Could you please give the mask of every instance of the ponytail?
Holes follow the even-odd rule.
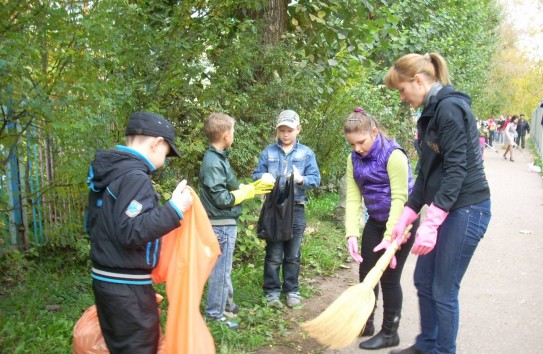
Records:
[[[438,53],[433,52],[422,55],[413,53],[405,55],[398,59],[394,65],[395,66],[390,67],[384,79],[386,85],[390,88],[395,88],[398,83],[413,80],[415,75],[419,74],[423,75],[432,82],[436,81],[441,83],[443,85],[451,85],[448,69],[445,59]]]

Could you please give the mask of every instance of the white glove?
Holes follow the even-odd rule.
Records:
[[[178,209],[182,212],[184,212],[192,206],[193,200],[192,196],[190,192],[190,187],[187,187],[187,180],[182,180],[177,186],[173,192],[170,200],[175,206]]]
[[[264,173],[263,175],[262,173],[261,180],[264,182],[272,184],[275,184],[275,178],[272,174],[268,173]]]
[[[300,173],[296,166],[293,165],[293,169],[294,179],[295,183],[300,184],[304,183],[303,182],[303,177]]]

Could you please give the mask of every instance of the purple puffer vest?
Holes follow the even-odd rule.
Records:
[[[407,155],[406,151],[394,141],[386,140],[379,133],[370,151],[366,156],[362,156],[352,151],[353,175],[355,180],[362,194],[369,216],[378,221],[388,221],[391,204],[391,190],[389,178],[386,168],[390,155],[395,149],[399,149]],[[408,195],[412,191],[414,183],[411,168],[408,163]]]

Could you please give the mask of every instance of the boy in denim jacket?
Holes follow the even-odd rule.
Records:
[[[269,173],[279,180],[283,189],[289,175],[294,174],[295,187],[294,194],[295,202],[293,222],[293,238],[288,241],[275,242],[267,241],[264,269],[264,280],[263,289],[269,305],[276,308],[283,308],[280,299],[281,292],[285,293],[287,306],[291,308],[301,305],[301,300],[299,289],[299,276],[301,260],[301,249],[302,237],[306,226],[305,209],[305,204],[308,200],[306,196],[306,190],[318,187],[320,183],[320,174],[314,152],[308,147],[300,143],[296,138],[301,130],[299,114],[292,110],[285,110],[280,113],[277,122],[277,143],[266,147],[261,154],[257,168],[253,174],[253,180],[259,180],[264,173]],[[280,279],[280,270],[283,264],[283,285]]]

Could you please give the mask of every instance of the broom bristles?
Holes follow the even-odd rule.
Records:
[[[312,320],[302,323],[301,327],[306,330],[309,335],[314,338],[321,344],[334,349],[344,348],[353,342],[364,328],[367,321],[375,306],[375,297],[374,290],[367,283],[363,282],[350,287],[345,291],[323,312],[317,317]]]
[[[398,243],[394,242],[387,249],[367,275],[362,283],[350,287],[339,296],[326,310],[313,320],[301,324],[301,327],[305,329],[311,337],[315,338],[320,343],[331,348],[336,349],[345,347],[352,343],[364,327],[375,306],[375,295],[373,290],[383,273],[387,268],[398,247]],[[402,239],[406,237],[413,226],[409,224],[403,232]]]

